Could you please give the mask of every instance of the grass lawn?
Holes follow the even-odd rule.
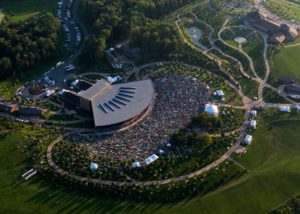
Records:
[[[280,51],[276,54],[273,57],[271,65],[272,65],[272,70],[271,77],[274,81],[281,77],[286,76],[292,76],[300,80],[300,63],[299,59],[300,51],[300,46],[296,46],[294,47],[288,47],[280,49]]]
[[[290,103],[287,100],[279,95],[278,94],[278,93],[273,91],[272,89],[268,88],[264,88],[263,94],[264,100],[265,102],[270,103]]]
[[[299,0],[279,0],[281,1],[275,0],[269,0],[268,3],[265,4],[266,7],[278,15],[287,19],[294,19],[299,22],[300,20],[300,13]]]
[[[264,213],[273,209],[300,192],[300,145],[299,140],[300,122],[294,121],[273,123],[271,127],[263,125],[263,118],[259,118],[258,130],[253,134],[255,139],[253,143],[249,148],[248,153],[241,157],[234,157],[240,162],[251,170],[251,172],[215,191],[203,197],[196,197],[190,200],[172,204],[143,203],[131,202],[123,202],[100,198],[95,196],[88,196],[84,194],[50,185],[42,178],[38,176],[28,182],[20,182],[20,174],[30,167],[31,163],[30,153],[24,152],[24,147],[27,141],[22,137],[26,134],[33,134],[38,132],[38,130],[34,131],[27,130],[17,131],[4,137],[0,137],[0,212],[9,213],[40,213],[46,211],[52,213],[142,213],[200,213],[219,213],[241,213],[245,214],[260,213]],[[260,112],[259,115],[266,116]]]
[[[39,13],[54,12],[56,5],[57,1],[55,0],[0,0],[0,8],[2,8],[7,15],[11,17],[11,21],[15,22],[16,21],[21,21],[28,18],[28,17],[39,14]]]
[[[243,50],[247,53],[252,60],[257,74],[263,79],[265,75],[265,63],[263,58],[264,42],[263,38],[258,34],[255,34],[248,38],[247,37],[248,41],[247,43],[244,47],[243,45]]]

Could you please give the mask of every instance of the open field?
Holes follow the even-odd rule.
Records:
[[[275,80],[281,77],[286,76],[292,76],[298,79],[300,79],[300,63],[299,58],[300,50],[300,46],[294,46],[296,47],[283,48],[276,54],[273,57],[272,64],[271,62],[272,67],[272,71],[271,76],[272,80]]]

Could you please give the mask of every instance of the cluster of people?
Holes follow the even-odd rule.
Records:
[[[85,142],[89,141],[91,143],[86,143],[85,145],[90,152],[92,156],[100,156],[105,159],[113,162],[121,160],[126,161],[142,161],[149,156],[167,144],[171,135],[176,132],[185,125],[190,122],[192,116],[202,111],[209,98],[209,91],[194,78],[178,73],[164,73],[153,79],[156,95],[154,107],[151,113],[141,122],[125,131],[116,133],[109,136],[93,136],[81,137],[81,138],[73,136],[73,140]]]

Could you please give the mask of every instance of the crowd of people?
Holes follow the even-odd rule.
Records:
[[[115,162],[120,160],[127,161],[133,160],[136,161],[142,161],[149,156],[156,152],[167,144],[172,134],[176,132],[186,124],[190,122],[191,118],[196,114],[203,111],[204,105],[209,101],[209,91],[194,78],[178,73],[163,73],[152,80],[156,91],[156,97],[154,107],[151,113],[141,122],[125,131],[116,133],[109,136],[70,136],[68,140],[79,142],[90,142],[85,144],[85,145],[93,157],[101,157],[111,162]]]

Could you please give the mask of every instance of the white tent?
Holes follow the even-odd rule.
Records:
[[[246,135],[244,142],[248,145],[250,145],[253,139],[254,138],[250,135]]]
[[[49,97],[55,93],[55,90],[51,90],[49,88],[46,92],[46,95],[44,96]]]
[[[300,111],[300,105],[296,105],[295,108],[297,111]]]
[[[132,165],[133,168],[137,168],[141,167],[141,166],[140,162],[133,162]]]
[[[112,83],[122,80],[122,77],[118,76],[112,77],[113,76],[108,76],[107,79],[108,82]]]
[[[225,95],[223,91],[221,90],[217,90],[216,92],[216,96],[217,95],[220,97],[224,97]]]
[[[280,106],[279,108],[281,112],[291,112],[291,110],[289,106]]]
[[[205,105],[205,109],[204,111],[209,114],[212,115],[217,116],[219,114],[219,110],[217,106],[213,104],[207,104]]]
[[[250,114],[252,114],[250,115],[256,117],[257,115],[257,111],[255,110],[251,110]]]
[[[250,123],[250,127],[256,129],[257,121],[255,120],[251,120]]]
[[[65,90],[63,89],[57,94],[62,95],[65,93]]]
[[[97,170],[98,168],[98,164],[96,163],[91,163],[90,165],[90,169],[93,170]]]
[[[154,154],[149,157],[145,159],[145,163],[148,165],[155,161],[159,158],[156,154]]]
[[[71,83],[72,88],[73,87],[76,87],[79,82],[79,80],[77,79]]]

